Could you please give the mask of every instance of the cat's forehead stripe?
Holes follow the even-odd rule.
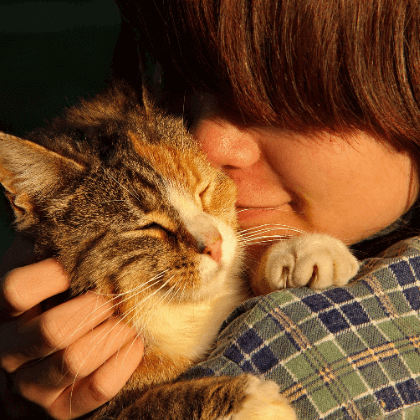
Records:
[[[141,156],[148,160],[155,171],[167,179],[177,182],[184,180],[183,184],[185,188],[195,188],[195,184],[199,183],[202,175],[197,165],[198,158],[196,154],[192,155],[190,160],[188,157],[188,151],[185,150],[181,151],[167,144],[159,144],[157,145],[144,143],[136,137],[133,133],[129,133],[129,137],[136,152]]]
[[[167,185],[167,193],[169,201],[178,213],[181,220],[188,231],[197,242],[199,244],[205,244],[209,237],[220,237],[220,233],[218,229],[218,224],[212,216],[204,212],[192,196],[180,187],[173,185]]]
[[[199,216],[202,212],[202,211],[195,202],[192,196],[189,195],[181,186],[168,183],[166,187],[167,191],[167,195],[170,203],[178,212],[181,216],[181,218],[185,218],[186,214],[190,219]]]

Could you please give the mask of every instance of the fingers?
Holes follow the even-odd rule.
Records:
[[[97,294],[91,292],[70,300],[43,312],[40,302],[69,289],[69,279],[59,263],[51,259],[10,271],[0,281],[0,367],[9,373],[15,387],[20,394],[41,406],[57,419],[82,416],[104,404],[118,392],[134,371],[140,362],[143,354],[143,345],[141,340],[136,338],[136,332],[113,317],[113,304]]]
[[[28,362],[47,356],[70,345],[75,342],[112,315],[112,304],[93,293],[87,293],[53,308],[25,322],[26,314],[23,318],[3,324],[0,328],[0,335],[10,339],[0,342],[1,367],[8,372],[12,373]]]
[[[81,416],[99,407],[118,393],[140,362],[143,354],[143,343],[136,338],[137,332],[117,318],[109,318],[112,314],[112,304],[92,292],[57,306],[23,324],[19,320],[7,323],[16,327],[14,345],[18,350],[12,350],[1,359],[3,366],[11,375],[17,391],[27,399],[40,405],[54,417],[66,419]]]
[[[75,382],[74,386],[69,386],[47,410],[52,417],[60,419],[76,418],[98,408],[107,402],[116,395],[125,384],[133,373],[141,361],[143,354],[143,344],[140,340],[135,340],[126,344],[105,363],[87,377]]]
[[[65,291],[69,288],[69,278],[59,263],[52,259],[48,259],[40,262],[23,267],[15,269],[6,274],[0,281],[0,317],[4,319],[8,319],[15,317],[39,304],[41,301]]]
[[[66,401],[70,403],[70,392],[75,396],[83,393],[83,399],[86,398],[86,392],[90,392],[90,403],[78,402],[81,406],[78,410],[88,406],[90,411],[105,403],[120,389],[119,384],[123,385],[140,361],[142,353],[142,348],[135,339],[137,333],[118,319],[111,319],[97,327],[67,348],[31,366],[26,367],[13,374],[13,379],[16,387],[21,394],[28,399],[47,408],[54,405],[55,409],[69,409],[65,405]],[[120,375],[122,371],[126,371],[128,366],[132,368],[125,380],[121,381]],[[133,367],[133,357],[128,360],[120,355],[128,353],[132,353],[137,356]],[[65,389],[72,388],[66,393]],[[62,401],[56,403],[56,399]]]

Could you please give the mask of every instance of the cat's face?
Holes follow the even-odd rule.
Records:
[[[172,291],[178,301],[203,300],[216,293],[235,262],[238,252],[238,244],[236,234],[236,219],[234,211],[235,193],[232,181],[209,166],[207,162],[199,155],[186,156],[186,152],[181,153],[169,146],[142,144],[136,151],[141,159],[130,159],[130,166],[101,166],[94,169],[90,175],[81,179],[81,183],[68,205],[65,217],[69,220],[80,220],[71,235],[80,243],[84,234],[86,239],[74,267],[79,277],[89,281],[93,267],[99,265],[104,272],[118,273],[118,281],[110,277],[108,284],[112,293],[125,293],[131,290],[137,290],[139,296],[148,295],[158,289],[162,292]],[[83,235],[77,231],[86,218],[90,224],[83,227]]]
[[[53,255],[59,258],[71,276],[73,293],[79,293],[91,289],[116,297],[122,312],[127,313],[137,307],[154,306],[167,302],[201,302],[215,297],[234,286],[229,284],[230,273],[239,266],[234,184],[231,180],[210,166],[202,154],[193,147],[175,148],[168,144],[148,144],[138,133],[128,132],[129,153],[118,145],[107,151],[106,159],[102,159],[93,152],[91,158],[75,160],[28,141],[0,133],[0,179],[15,210],[18,227],[35,237],[42,258]]]

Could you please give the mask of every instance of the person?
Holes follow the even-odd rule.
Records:
[[[119,0],[118,4],[125,21],[114,59],[114,75],[148,91],[161,108],[182,116],[211,162],[232,177],[238,187],[238,216],[242,227],[261,239],[248,247],[249,274],[253,276],[263,253],[277,235],[289,235],[296,231],[329,233],[348,244],[363,262],[358,275],[348,287],[316,291],[306,288],[286,290],[254,298],[237,309],[225,323],[210,358],[187,372],[184,377],[252,372],[277,381],[301,419],[338,419],[415,418],[420,416],[420,244],[419,235],[420,67],[420,3],[416,0],[326,0],[322,2],[307,0],[199,0],[157,0],[150,2]],[[140,362],[143,349],[139,340],[134,347],[114,342],[104,354],[88,354],[97,339],[114,323],[111,310],[74,333],[75,329],[97,303],[97,297],[86,294],[42,313],[40,302],[67,289],[69,280],[56,261],[48,260],[11,271],[3,277],[1,293],[0,361],[9,381],[26,398],[43,407],[54,418],[67,418],[70,396],[74,418],[90,412],[115,395]],[[115,357],[124,357],[126,364],[115,372]],[[80,369],[80,361],[89,355],[89,369]],[[56,379],[62,371],[68,372],[60,383]],[[76,372],[78,379],[70,391]],[[127,343],[134,337],[126,334]]]

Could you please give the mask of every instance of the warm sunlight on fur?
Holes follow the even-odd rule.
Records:
[[[124,84],[68,110],[65,116],[55,119],[50,127],[32,132],[26,141],[0,132],[0,179],[15,212],[17,229],[35,241],[38,258],[54,257],[60,261],[71,278],[71,297],[92,290],[110,300],[120,320],[130,324],[144,340],[145,356],[134,375],[116,397],[91,415],[90,419],[113,418],[124,419],[147,418],[160,420],[164,418],[184,420],[188,418],[249,420],[254,419],[294,419],[293,409],[279,393],[276,383],[245,375],[234,377],[212,377],[182,382],[176,379],[193,364],[205,358],[223,321],[235,307],[251,295],[242,270],[244,249],[247,244],[263,238],[271,227],[239,233],[235,210],[236,196],[234,182],[209,164],[179,120],[162,115],[150,105],[144,110],[137,95]],[[277,281],[277,273],[286,271],[275,264],[284,257],[299,265],[300,258],[311,253],[311,238],[302,245],[298,240],[290,239],[290,247],[275,246],[267,265],[269,278],[262,292],[266,293],[294,284],[295,279]],[[312,278],[331,262],[328,257],[304,264],[307,274],[298,280],[299,285],[310,283]],[[343,285],[357,268],[355,264],[338,283]],[[338,245],[327,240],[320,248],[336,249]],[[339,260],[349,258],[349,252],[340,248]],[[336,284],[334,276],[318,285]],[[165,395],[165,407],[158,403]]]

